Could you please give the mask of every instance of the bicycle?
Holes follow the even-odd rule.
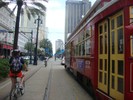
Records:
[[[25,82],[23,82],[23,88],[24,89],[20,88],[20,81],[19,81],[17,76],[13,77],[15,78],[15,85],[13,89],[11,89],[10,94],[10,100],[17,100],[18,97],[23,95],[24,93]]]
[[[45,60],[44,62],[45,64],[45,68],[47,65],[47,60]]]

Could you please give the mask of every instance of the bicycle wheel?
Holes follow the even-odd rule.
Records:
[[[17,93],[15,92],[17,92],[16,88],[15,88],[11,90],[10,95],[10,100],[17,100]]]
[[[22,96],[23,95],[25,91],[25,80],[23,83],[23,86],[24,87],[20,88],[20,92]]]

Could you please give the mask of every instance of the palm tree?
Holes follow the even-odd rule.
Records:
[[[46,11],[46,7],[42,4],[38,2],[34,2],[34,0],[29,0],[31,1],[30,4],[33,6],[28,6],[27,4],[29,3],[27,2],[24,0],[17,0],[15,1],[16,5],[13,9],[14,10],[10,13],[12,14],[15,10],[17,7],[17,13],[16,20],[15,29],[14,40],[13,49],[17,49],[18,48],[17,43],[18,45],[18,39],[19,29],[20,15],[22,11],[23,13],[23,8],[22,7],[23,5],[26,10],[28,18],[30,19],[31,15],[34,17],[35,17],[35,15],[41,14],[39,15],[44,15],[43,11]],[[11,2],[5,2],[1,0],[0,1],[0,8],[4,6],[6,6],[11,3],[13,2],[9,1]],[[46,2],[48,1],[46,0],[42,0]]]

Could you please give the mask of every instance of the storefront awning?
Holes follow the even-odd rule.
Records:
[[[11,49],[9,50],[13,49],[13,46],[5,44],[4,43],[2,47],[4,48],[2,49]]]

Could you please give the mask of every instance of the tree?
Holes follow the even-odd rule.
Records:
[[[34,17],[36,16],[34,15],[39,15],[39,14],[43,15],[44,14],[43,11],[46,11],[46,7],[42,4],[38,2],[33,2],[35,0],[29,0],[32,1],[32,2],[30,2],[32,6],[28,6],[26,1],[24,0],[16,0],[16,5],[13,10],[12,13],[14,12],[17,7],[17,14],[16,18],[15,31],[14,40],[13,49],[17,49],[18,47],[17,48],[18,40],[19,29],[20,15],[22,11],[23,11],[22,6],[25,5],[24,7],[26,10],[28,18],[30,19],[31,15]],[[11,1],[7,2],[5,2],[1,0],[0,1],[0,8],[9,4],[12,3]],[[42,0],[46,2],[48,1],[46,0]]]
[[[56,54],[58,54],[61,50],[59,47],[56,51]]]
[[[40,41],[40,48],[44,48],[45,50],[46,57],[47,56],[52,56],[53,54],[52,45],[51,41],[48,40],[48,39],[44,39]]]
[[[32,42],[27,42],[24,47],[24,49],[26,49],[28,51],[32,51],[33,53],[34,49],[34,44],[30,43]]]
[[[0,8],[5,6],[9,4],[9,3],[4,2],[1,0],[0,1]]]

